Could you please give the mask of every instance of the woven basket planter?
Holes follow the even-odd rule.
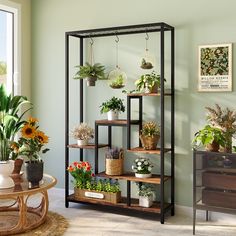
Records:
[[[159,135],[152,136],[148,136],[140,135],[140,139],[143,147],[145,150],[156,150],[157,145],[159,141],[160,137]]]
[[[107,175],[122,175],[123,173],[123,168],[124,154],[123,150],[121,151],[120,152],[118,158],[120,159],[111,159],[105,158],[105,163],[106,171],[105,171]]]
[[[91,199],[95,200],[99,202],[104,202],[113,203],[115,204],[121,201],[121,192],[114,193],[106,192],[102,192],[89,190],[74,188],[74,196],[76,200],[80,200]]]

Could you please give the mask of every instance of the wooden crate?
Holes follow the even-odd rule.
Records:
[[[121,201],[121,192],[114,193],[102,192],[87,190],[82,189],[74,188],[74,195],[76,200],[87,199],[93,199],[99,202],[107,202],[116,204],[117,203]]]
[[[227,208],[236,209],[236,192],[228,192],[221,190],[217,190],[203,189],[202,194],[202,203],[212,206],[223,207]]]
[[[220,173],[208,172],[204,172],[202,176],[202,182],[203,186],[210,188],[218,189],[231,190],[236,190],[236,175],[232,174]]]

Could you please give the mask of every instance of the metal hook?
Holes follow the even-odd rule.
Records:
[[[118,43],[119,41],[119,37],[117,35],[117,31],[115,34],[116,37],[115,42]]]
[[[90,45],[92,46],[94,44],[94,40],[92,39],[91,35],[89,36],[90,40]]]
[[[147,32],[146,31],[146,35],[145,39],[148,40],[149,40],[149,36]]]

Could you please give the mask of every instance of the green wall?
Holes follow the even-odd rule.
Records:
[[[134,0],[122,0],[118,1],[110,0],[89,0],[85,1],[79,0],[32,0],[32,97],[34,105],[34,114],[39,118],[42,128],[49,134],[51,151],[45,155],[46,171],[58,178],[58,187],[64,187],[64,68],[65,48],[64,33],[68,31],[156,22],[165,22],[176,27],[176,140],[176,204],[191,206],[192,200],[192,164],[191,141],[193,134],[205,123],[205,106],[212,106],[215,102],[235,109],[235,92],[228,93],[197,93],[198,61],[198,45],[235,42],[236,38],[235,24],[236,18],[235,14],[236,2],[232,0],[221,2],[201,0],[197,1],[181,0],[177,1],[167,0],[163,1],[159,0],[140,1]],[[137,35],[130,37],[120,37],[120,64],[127,73],[129,78],[129,89],[140,73],[137,64],[145,46],[144,36]],[[96,119],[103,117],[99,113],[99,106],[103,100],[109,98],[111,93],[123,97],[118,91],[114,92],[108,89],[105,82],[99,82],[96,87],[85,91],[86,101],[86,120],[91,124]],[[95,52],[96,60],[106,64],[111,69],[115,62],[114,39],[95,39]],[[71,81],[72,100],[71,124],[78,124],[79,110],[78,81]],[[151,119],[158,115],[158,109],[153,107],[157,102],[151,99],[145,102],[145,118]],[[78,44],[72,39],[71,46],[72,55],[71,59],[71,76],[73,75],[74,67],[78,62]],[[158,53],[158,36],[150,34],[150,46],[154,53]],[[116,128],[116,144],[121,145],[120,139],[125,135],[125,130]],[[126,169],[132,163],[133,157],[128,155]],[[88,160],[93,160],[93,152],[87,151]],[[72,150],[74,160],[78,154],[78,150]],[[105,142],[105,135],[101,134],[101,140]],[[167,125],[170,120],[167,116]],[[235,43],[232,50],[235,51]],[[233,66],[235,68],[235,59]],[[167,115],[169,111],[167,106]],[[235,91],[235,83],[233,89]]]

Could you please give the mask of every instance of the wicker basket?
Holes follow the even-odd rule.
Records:
[[[119,154],[119,159],[111,159],[105,158],[105,161],[106,171],[105,171],[107,175],[122,175],[123,173],[123,164],[124,156],[124,152],[122,149]]]
[[[145,150],[156,150],[157,145],[160,138],[160,136],[158,135],[152,136],[154,137],[148,136],[140,135],[140,139],[143,147]]]

